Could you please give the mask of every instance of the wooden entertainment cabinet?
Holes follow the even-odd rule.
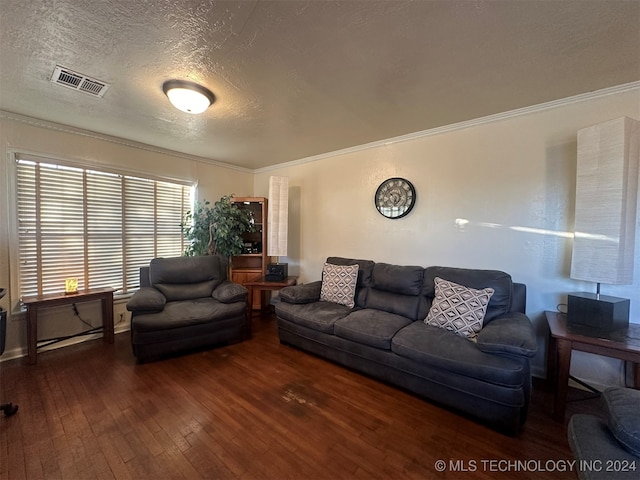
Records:
[[[246,250],[240,255],[231,258],[231,280],[241,284],[256,280],[265,274],[269,258],[267,254],[267,222],[268,202],[266,197],[233,197],[232,201],[240,207],[251,211],[254,219],[255,232],[246,232],[243,236]],[[252,309],[259,310],[269,302],[269,292],[256,290],[249,301]]]

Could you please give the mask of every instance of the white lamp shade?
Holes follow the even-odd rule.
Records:
[[[163,90],[173,105],[180,110],[187,113],[194,114],[204,113],[215,99],[214,95],[204,87],[192,82],[180,80],[171,80],[163,83]]]
[[[633,284],[633,272],[638,191],[640,122],[626,117],[617,119],[582,129],[578,133],[578,143],[574,240],[571,267],[571,278],[586,281],[609,284]]]
[[[274,256],[278,257],[287,255],[288,223],[288,201],[289,181],[288,177],[276,176],[271,176],[269,180],[269,189],[268,226],[268,233],[267,252],[268,256]]]

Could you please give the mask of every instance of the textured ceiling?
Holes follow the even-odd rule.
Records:
[[[48,1],[0,0],[0,109],[252,169],[268,166],[640,80],[640,1],[525,1],[390,0],[340,1],[243,1],[62,0]],[[206,113],[194,117],[174,109],[161,91],[162,82],[171,79],[193,79],[213,91],[218,99]],[[49,82],[56,63],[113,85],[103,98],[96,98]]]

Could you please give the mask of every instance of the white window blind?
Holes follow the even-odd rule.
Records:
[[[50,161],[27,158],[17,158],[17,190],[20,296],[60,292],[64,287],[64,278],[77,277],[79,289],[109,286],[124,294],[139,287],[139,268],[148,264],[152,258],[178,256],[184,251],[185,243],[180,224],[190,207],[193,187],[185,185],[116,173],[56,164]]]

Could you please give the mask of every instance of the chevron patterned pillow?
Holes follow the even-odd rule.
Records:
[[[485,313],[491,297],[495,290],[491,288],[475,289],[435,277],[435,296],[428,314],[424,321],[426,324],[445,329],[474,341],[478,332],[482,329]]]
[[[341,304],[351,308],[355,307],[355,293],[359,267],[357,264],[344,266],[336,265],[325,263],[323,268],[320,300]]]

